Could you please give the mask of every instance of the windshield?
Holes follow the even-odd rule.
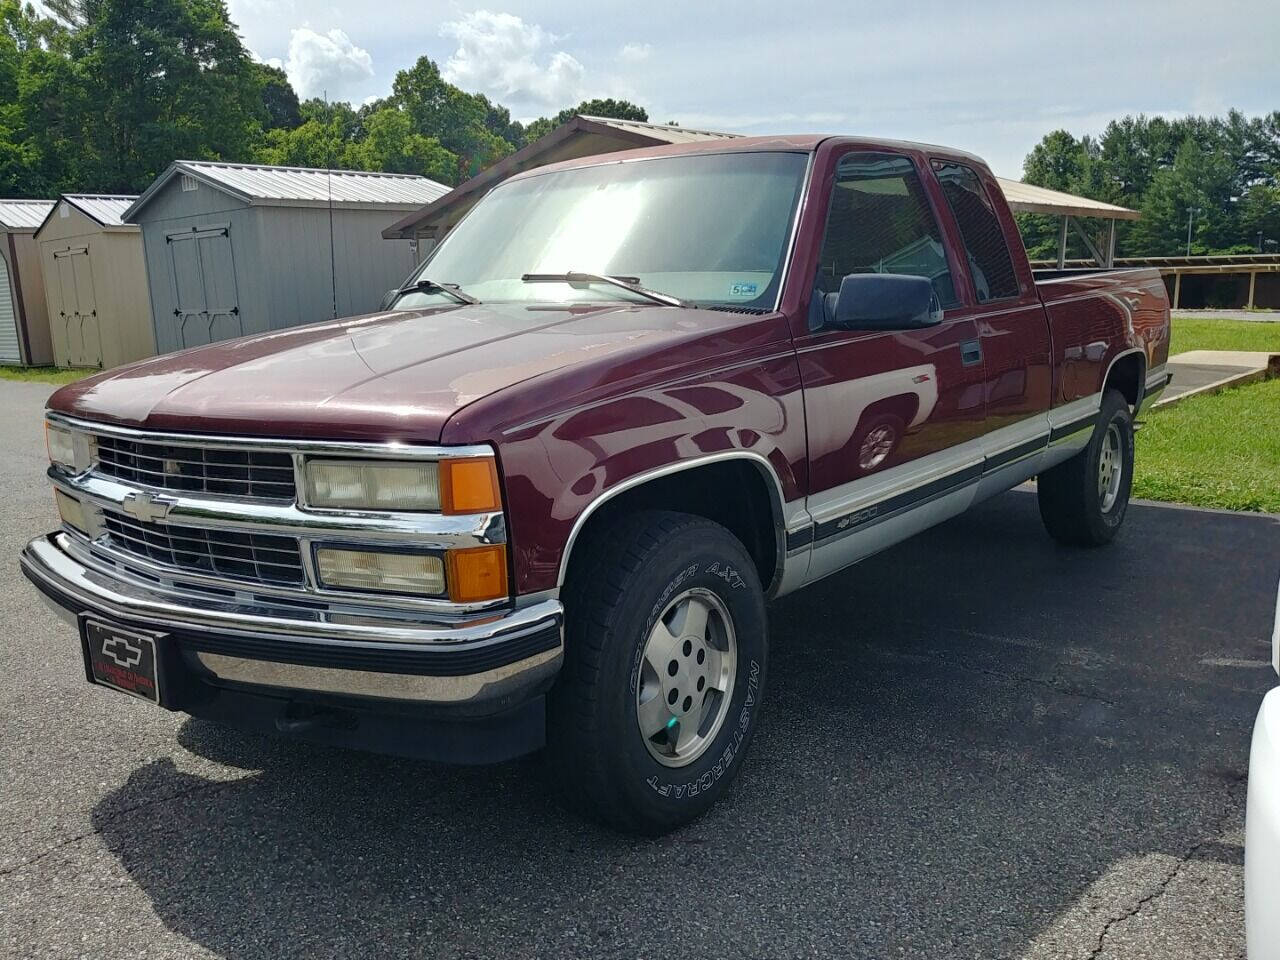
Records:
[[[525,282],[522,275],[580,272],[632,278],[642,286],[703,306],[773,309],[807,159],[807,154],[775,152],[699,155],[587,166],[512,181],[493,189],[445,239],[417,275],[453,285],[482,301],[575,302],[640,299],[635,294],[601,283]],[[416,291],[404,294],[395,305],[401,309],[442,302],[440,292]]]

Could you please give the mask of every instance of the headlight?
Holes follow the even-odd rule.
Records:
[[[97,456],[97,441],[95,437],[82,431],[74,430],[45,421],[47,448],[51,463],[73,474],[82,473],[92,466]]]
[[[395,461],[309,460],[306,465],[306,505],[320,508],[389,511],[438,511],[448,514],[494,512],[501,507],[495,461],[491,458],[459,458],[440,461]]]
[[[435,511],[440,509],[438,465],[434,462],[356,461],[351,460],[312,460],[307,462],[307,504],[314,507],[399,511]]]
[[[74,435],[71,431],[46,422],[46,436],[49,459],[54,465],[62,467],[76,473],[76,461]]]
[[[430,596],[442,596],[445,592],[445,577],[444,562],[439,555],[319,547],[316,552],[317,573],[324,587]]]

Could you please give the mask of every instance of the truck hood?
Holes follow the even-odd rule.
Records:
[[[52,395],[50,409],[86,419],[154,430],[327,439],[400,439],[410,442],[438,442],[447,419],[467,404],[517,383],[572,364],[694,336],[729,319],[723,314],[639,305],[486,304],[378,314],[321,323],[209,345],[136,363],[71,384]]]

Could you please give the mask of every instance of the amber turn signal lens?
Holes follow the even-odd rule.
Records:
[[[506,550],[502,544],[468,549],[450,550],[447,555],[449,597],[452,601],[460,603],[472,603],[502,598],[508,594]]]
[[[441,511],[446,514],[459,514],[495,512],[502,508],[495,460],[491,458],[461,458],[440,460]]]

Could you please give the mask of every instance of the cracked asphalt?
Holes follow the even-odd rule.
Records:
[[[1120,540],[1100,552],[1059,548],[1042,533],[1033,496],[1018,490],[770,608],[773,648],[765,711],[752,753],[728,799],[697,824],[657,842],[619,837],[560,812],[534,759],[488,768],[451,768],[239,735],[85,684],[75,639],[38,601],[16,569],[21,544],[54,524],[38,413],[50,388],[0,381],[3,502],[0,613],[8,627],[0,658],[0,955],[16,957],[605,957],[1242,958],[1243,815],[1249,734],[1263,692],[1274,684],[1267,649],[1280,557],[1280,519],[1134,503]]]

